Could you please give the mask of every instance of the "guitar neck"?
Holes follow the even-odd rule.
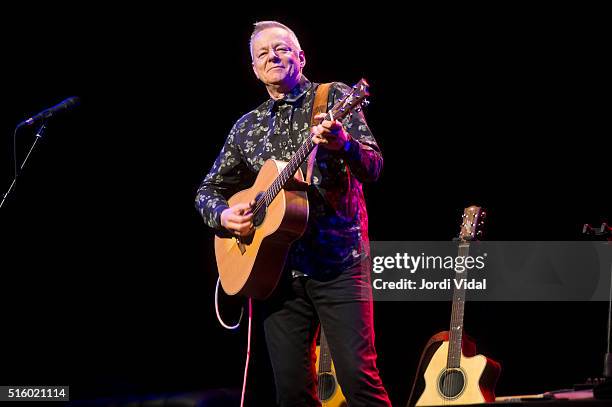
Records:
[[[275,180],[265,192],[266,205],[269,205],[279,192],[294,175],[300,166],[313,149],[315,145],[310,137],[303,143],[284,168]]]
[[[331,372],[331,367],[332,361],[331,356],[326,338],[323,330],[321,326],[320,334],[319,357],[319,361],[318,374],[329,373]]]
[[[458,368],[460,365],[462,345],[463,329],[465,301],[465,284],[458,285],[454,284],[453,300],[452,305],[451,322],[449,332],[449,347],[447,365],[448,368]],[[458,256],[463,257],[469,255],[469,242],[459,242]],[[462,272],[456,272],[455,277],[455,281],[459,281],[466,278],[466,271]]]

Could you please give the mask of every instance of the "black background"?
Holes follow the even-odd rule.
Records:
[[[488,208],[488,240],[578,240],[583,222],[598,224],[610,215],[609,80],[608,48],[598,10],[549,9],[388,9],[383,7],[322,9],[291,11],[236,10],[215,12],[173,5],[126,8],[108,4],[44,10],[31,4],[3,13],[4,51],[0,127],[0,179],[7,188],[13,175],[12,132],[16,123],[73,95],[81,96],[82,106],[49,121],[46,133],[0,215],[2,240],[2,366],[0,384],[70,384],[73,396],[81,398],[240,386],[247,329],[229,333],[219,326],[214,316],[213,293],[216,277],[211,232],[205,228],[193,205],[195,190],[215,158],[233,122],[268,96],[251,71],[247,44],[253,22],[275,18],[294,28],[307,55],[306,76],[316,82],[339,81],[351,84],[366,76],[373,92],[366,117],[384,153],[385,167],[380,182],[366,187],[372,240],[448,240],[457,234],[463,208],[474,203]],[[601,373],[606,335],[607,303],[468,303],[465,328],[476,340],[481,352],[502,362],[503,369],[497,394],[531,393],[567,387]],[[449,303],[376,303],[378,364],[394,405],[405,404],[423,345],[433,333],[446,329],[450,314]],[[262,390],[268,383],[264,352],[255,352],[255,375]],[[20,162],[34,137],[35,129],[22,129],[16,138]],[[236,318],[242,301],[224,298],[226,318]]]

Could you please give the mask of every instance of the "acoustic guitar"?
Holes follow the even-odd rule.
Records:
[[[225,236],[216,235],[215,240],[215,254],[221,283],[224,290],[229,296],[239,294],[258,299],[265,299],[271,294],[278,282],[291,244],[304,233],[308,219],[308,204],[306,191],[287,187],[294,178],[303,183],[304,179],[300,166],[316,145],[310,135],[288,162],[271,159],[266,161],[260,170],[252,187],[238,192],[228,200],[230,206],[240,203],[256,202],[253,211],[254,232],[247,237]],[[369,94],[369,84],[362,78],[344,97],[333,106],[327,114],[326,120],[341,120],[354,110],[360,110]]]
[[[424,389],[417,401],[415,406],[452,405],[482,403],[495,401],[494,389],[501,370],[500,364],[482,355],[476,355],[476,347],[474,342],[463,333],[464,310],[465,304],[465,283],[458,288],[456,284],[453,296],[450,330],[436,334],[430,340],[423,353],[409,404],[411,405],[418,383],[423,377],[425,384]],[[470,206],[464,210],[463,221],[458,239],[459,243],[458,256],[465,256],[469,254],[470,242],[476,239],[481,233],[485,212],[479,206]],[[465,277],[465,272],[455,274],[457,281]],[[427,366],[421,379],[422,366]]]
[[[320,343],[316,350],[316,354],[317,358],[316,365],[318,380],[318,385],[317,389],[318,397],[321,402],[323,407],[347,407],[347,402],[338,383],[328,344],[321,326],[320,335]]]

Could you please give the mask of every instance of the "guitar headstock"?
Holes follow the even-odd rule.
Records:
[[[483,232],[482,230],[484,223],[484,219],[486,215],[484,209],[478,206],[473,205],[464,209],[464,212],[462,216],[462,222],[459,237],[459,241],[471,241],[476,240],[481,237]]]
[[[334,119],[341,120],[353,110],[359,111],[370,102],[365,99],[370,95],[369,90],[369,85],[366,80],[362,78],[359,82],[352,87],[350,92],[347,94],[330,109],[330,112]]]

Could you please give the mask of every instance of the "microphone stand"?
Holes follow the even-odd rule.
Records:
[[[612,318],[612,266],[611,264],[610,275],[611,279],[609,301],[608,325],[607,332],[608,336],[607,341],[607,352],[604,359],[604,378],[608,379],[612,378],[612,355],[610,352],[611,328]]]
[[[611,283],[609,305],[608,326],[607,351],[604,358],[604,364],[603,379],[593,387],[594,399],[612,399],[612,355],[610,352],[610,331],[612,320],[612,264],[611,266]]]
[[[7,198],[13,190],[16,183],[18,177],[21,171],[24,167],[27,161],[38,142],[39,139],[43,137],[44,131],[46,128],[46,119],[39,128],[35,136],[35,138],[25,158],[20,166],[18,171],[15,172],[14,178],[7,191],[4,195],[2,200],[0,203],[0,208],[2,208]],[[15,134],[16,132],[22,126],[18,125],[15,130]],[[16,162],[17,158],[15,155],[14,159]],[[14,136],[14,138],[14,144],[16,141]]]
[[[593,383],[593,395],[595,399],[605,400],[608,399],[612,399],[612,355],[610,352],[610,330],[612,319],[612,264],[611,267],[611,284],[609,305],[607,341],[607,351],[604,358],[604,363],[603,378]]]
[[[595,399],[612,399],[612,353],[610,352],[611,340],[612,316],[612,265],[611,263],[610,274],[610,286],[608,310],[607,339],[607,351],[604,358],[603,379],[594,379],[591,384],[593,385],[593,394]],[[588,224],[585,224],[583,228],[583,234],[590,235],[593,240],[608,240],[608,244],[612,244],[612,230],[605,221],[599,229],[595,229]]]

